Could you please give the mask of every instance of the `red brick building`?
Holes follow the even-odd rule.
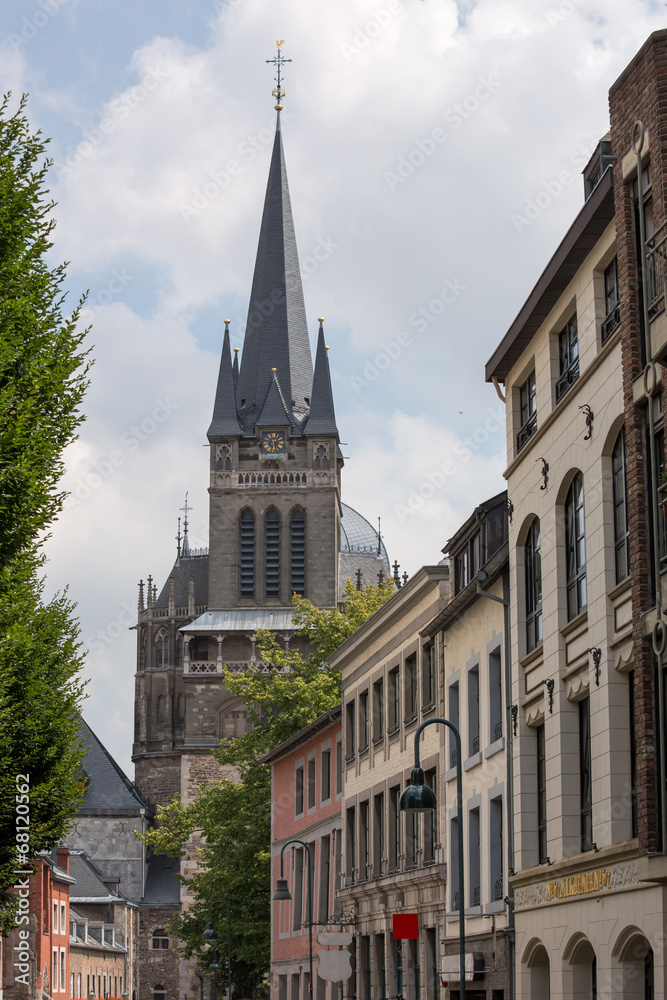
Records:
[[[35,873],[26,879],[19,875],[12,891],[18,893],[20,897],[29,899],[27,921],[23,921],[2,940],[2,983],[4,1000],[17,1000],[26,998],[49,997],[53,1000],[70,1000],[69,903],[70,886],[75,882],[69,871],[69,851],[65,848],[58,848],[55,859],[44,853],[31,861]]]
[[[309,1000],[308,854],[301,845],[289,843],[296,838],[309,846],[312,865],[314,985],[313,1000],[329,1000],[337,995],[337,985],[320,978],[317,973],[318,934],[323,931],[340,929],[341,913],[334,894],[340,885],[342,849],[341,838],[342,765],[341,708],[337,707],[319,718],[265,757],[272,767],[272,895],[280,874],[280,851],[285,847],[283,872],[293,899],[272,902],[271,937],[271,989],[273,1000]]]

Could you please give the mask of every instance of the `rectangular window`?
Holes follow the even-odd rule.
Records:
[[[419,843],[419,813],[412,811],[406,811],[406,848],[407,864],[411,867],[416,867],[419,863],[419,856],[420,852]]]
[[[295,812],[297,816],[304,812],[304,769],[302,765],[295,770]]]
[[[343,761],[342,740],[338,740],[336,744],[336,794],[337,796],[342,794],[343,782]]]
[[[57,934],[58,932],[58,903],[54,901],[53,904],[53,912],[52,933]]]
[[[420,956],[419,939],[410,939],[408,943],[409,945],[409,958],[413,982],[413,990],[409,993],[410,1000],[420,1000],[421,996],[421,977]]]
[[[88,998],[91,991],[90,976],[90,974],[87,974],[87,990],[86,994]],[[94,983],[94,978],[93,980],[93,985]]]
[[[503,800],[500,796],[490,800],[489,822],[490,844],[490,866],[491,870],[490,885],[490,900],[497,901],[504,899],[504,879],[503,872],[504,868],[503,807]]]
[[[360,936],[360,976],[361,1000],[371,1000],[371,974],[370,951],[370,936],[366,935]]]
[[[432,810],[424,814],[424,839],[423,856],[425,864],[435,861],[435,857],[437,838],[437,810]],[[435,792],[437,797],[437,772],[435,768],[425,772],[425,784]]]
[[[601,337],[602,345],[606,342],[619,325],[620,321],[619,293],[618,280],[617,261],[616,256],[604,272],[605,316],[601,330]]]
[[[543,641],[542,628],[542,590],[541,567],[541,535],[540,522],[538,518],[533,518],[529,528],[524,550],[525,575],[526,625],[526,652],[530,652]]]
[[[469,841],[468,845],[469,859],[469,876],[470,880],[469,893],[470,905],[474,907],[481,905],[480,862],[480,808],[470,809],[469,816]]]
[[[319,858],[320,862],[319,883],[319,922],[322,924],[328,924],[330,915],[329,911],[330,899],[330,875],[331,841],[330,836],[323,836],[320,841],[320,854]]]
[[[592,833],[592,784],[591,761],[590,708],[590,699],[586,698],[579,702],[579,748],[580,770],[580,801],[581,823],[581,851],[588,851],[592,849],[593,840]]]
[[[627,502],[627,482],[625,440],[625,432],[623,427],[618,437],[612,453],[612,475],[614,518],[615,561],[616,581],[618,583],[627,578],[630,572],[629,529]]]
[[[346,884],[351,885],[356,881],[357,870],[356,863],[356,810],[354,806],[346,809]]]
[[[369,740],[368,725],[369,721],[368,716],[368,691],[366,690],[359,695],[359,750],[362,752],[368,749]]]
[[[307,768],[308,778],[308,808],[311,809],[315,807],[316,801],[316,759],[313,757],[308,760]]]
[[[61,902],[60,907],[60,934],[67,934],[66,913],[66,904],[63,902]]]
[[[300,994],[300,973],[291,973],[290,994],[290,1000],[299,1000]]]
[[[293,922],[292,927],[293,931],[300,931],[302,922],[303,904],[304,866],[304,852],[303,848],[299,848],[294,851],[294,883],[292,904],[293,916]]]
[[[321,751],[321,795],[322,801],[328,801],[331,797],[331,751],[329,749]]]
[[[404,722],[408,724],[414,721],[417,716],[417,681],[416,654],[413,654],[405,659],[405,717]]]
[[[383,679],[380,679],[373,684],[373,742],[378,743],[384,738],[384,684]]]
[[[436,683],[435,660],[435,649],[433,641],[423,645],[422,650],[423,675],[422,680],[422,701],[424,709],[428,709],[434,706],[436,702]]]
[[[468,755],[471,757],[480,752],[480,737],[479,722],[480,718],[479,705],[479,667],[476,666],[468,671]]]
[[[400,726],[400,695],[399,668],[398,666],[389,671],[388,682],[389,686],[388,695],[388,731],[390,735],[397,731]]]
[[[449,709],[449,720],[460,731],[459,690],[459,683],[450,684],[448,695]],[[457,757],[456,741],[453,733],[450,729],[449,734],[450,757],[449,762],[450,769],[456,767],[458,762]]]
[[[360,803],[359,809],[360,829],[360,840],[359,879],[367,879],[370,874],[370,817],[369,800]]]
[[[395,871],[399,869],[401,857],[401,839],[400,810],[399,805],[400,801],[401,789],[400,785],[390,788],[389,793],[389,867],[390,871]]]
[[[522,448],[537,428],[536,393],[535,371],[533,371],[519,389],[519,429],[517,433],[517,453]]]
[[[435,928],[425,928],[425,941],[427,986],[426,995],[428,1000],[439,1000],[440,996],[440,982],[437,957],[436,934]]]
[[[353,698],[346,706],[346,761],[350,762],[354,758],[355,752],[355,702]]]
[[[58,992],[58,948],[54,947],[52,955],[52,992]]]
[[[333,849],[334,853],[334,891],[333,895],[334,903],[333,908],[335,917],[339,917],[341,913],[341,906],[337,896],[337,890],[342,887],[342,829],[334,829],[333,833],[334,843]]]
[[[502,738],[503,732],[503,706],[502,683],[501,653],[499,647],[489,654],[489,742],[493,743]]]
[[[60,948],[60,992],[66,992],[66,952],[65,948]]]
[[[384,804],[384,794],[381,793],[374,796],[374,827],[373,860],[373,873],[375,877],[381,877],[385,871],[387,860],[385,856],[385,827]]]
[[[545,728],[543,725],[536,727],[537,773],[537,816],[538,838],[538,864],[544,864],[547,857],[547,802],[546,769]]]
[[[455,817],[450,820],[450,861],[449,878],[451,897],[451,909],[458,912],[460,903],[459,882],[459,853],[458,830],[458,819]]]
[[[576,313],[568,322],[559,335],[559,378],[556,384],[556,402],[560,400],[579,376],[579,356],[577,319]]]
[[[376,995],[379,1000],[386,1000],[387,996],[387,980],[386,959],[385,934],[375,934],[375,965],[377,972],[377,991]]]

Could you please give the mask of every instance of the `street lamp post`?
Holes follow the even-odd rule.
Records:
[[[210,968],[213,974],[212,984],[213,990],[213,995],[212,1000],[216,1000],[215,981],[215,975],[218,969],[217,960],[216,943],[218,939],[217,931],[214,929],[212,921],[212,910],[213,906],[221,903],[225,905],[227,912],[227,945],[228,985],[228,1000],[232,1000],[232,982],[231,959],[231,924],[229,904],[225,900],[221,899],[211,903],[209,907],[209,912],[208,925],[203,935],[205,941],[213,941],[214,952],[213,961]]]
[[[284,878],[283,857],[285,849],[291,844],[299,844],[307,851],[308,864],[308,914],[309,936],[309,968],[310,972],[309,993],[312,1000],[313,994],[313,943],[312,939],[313,929],[313,911],[312,860],[309,845],[298,839],[292,839],[282,846],[280,856],[280,877],[276,883],[276,888],[273,900],[291,900],[291,896],[286,879]]]
[[[400,808],[407,811],[428,812],[436,808],[437,800],[434,791],[425,785],[424,772],[420,766],[419,747],[420,736],[425,727],[431,724],[442,724],[449,728],[454,735],[456,750],[457,790],[457,818],[459,902],[460,972],[460,1000],[465,1000],[465,929],[464,884],[463,828],[462,754],[461,749],[461,738],[458,728],[448,720],[441,718],[434,718],[426,721],[417,728],[414,740],[414,767],[412,771],[410,783],[401,795]]]

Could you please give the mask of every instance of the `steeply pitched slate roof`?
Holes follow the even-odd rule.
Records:
[[[208,605],[208,555],[199,556],[181,556],[175,563],[171,573],[174,578],[174,602],[176,607],[184,607],[188,605],[190,576],[194,581],[194,596],[196,605]],[[167,579],[159,594],[155,603],[156,607],[164,608],[168,607],[169,599],[169,579]]]
[[[310,413],[304,432],[308,435],[339,435],[336,423],[327,348],[326,350],[323,327],[320,323],[312,390]]]
[[[83,851],[71,850],[69,860],[69,872],[77,881],[70,891],[71,900],[92,899],[97,899],[101,902],[107,902],[111,898],[121,898],[114,895],[102,879],[103,874]]]
[[[236,410],[235,385],[230,345],[229,328],[225,326],[222,351],[212,421],[207,433],[208,438],[223,436],[240,436],[241,432],[237,418]]]
[[[240,421],[245,431],[251,434],[271,386],[271,368],[278,370],[285,399],[292,412],[305,417],[311,392],[313,371],[292,213],[284,157],[279,115],[272,155],[256,260],[237,393]]]
[[[180,902],[180,883],[178,877],[180,870],[180,863],[178,859],[171,858],[165,855],[153,855],[149,862],[144,896],[141,901],[141,906],[178,906]]]
[[[86,751],[81,765],[87,779],[84,798],[77,811],[77,815],[138,815],[143,808],[152,816],[152,810],[135,785],[129,779],[82,718],[80,718],[80,740]]]

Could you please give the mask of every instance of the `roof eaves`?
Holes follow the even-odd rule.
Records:
[[[457,594],[439,613],[420,634],[423,638],[431,638],[440,631],[449,627],[460,619],[468,608],[481,596],[477,589],[478,579],[476,575],[466,587]],[[484,589],[488,590],[498,577],[508,559],[509,545],[506,541],[493,555],[482,568],[489,576]]]
[[[485,378],[489,383],[494,377],[504,383],[512,367],[573,277],[583,261],[614,217],[613,173],[609,167],[579,213],[546,267],[521,310],[485,367]]]
[[[273,750],[261,757],[261,763],[273,763],[287,755],[298,746],[314,738],[317,734],[333,725],[340,724],[342,713],[342,706],[338,705],[324,713],[297,733],[290,737]]]

